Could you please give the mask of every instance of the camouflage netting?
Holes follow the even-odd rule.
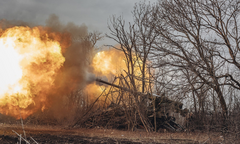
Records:
[[[175,101],[171,100],[168,98],[164,96],[161,97],[156,97],[155,102],[155,110],[157,117],[160,117],[168,115],[173,112],[176,113],[180,113],[184,118],[188,112],[188,109],[182,109],[183,105],[184,104],[178,101]],[[148,114],[151,115],[152,115],[154,111],[153,110],[153,103],[151,103],[151,104],[148,108]]]
[[[97,128],[95,127],[105,128],[124,129],[126,130],[138,128],[144,128],[136,109],[134,107],[130,107],[124,108],[120,105],[114,104],[112,103],[106,110],[100,109],[91,113],[91,114],[87,115],[80,120],[76,125],[79,127],[90,128]],[[170,100],[169,98],[165,97],[156,97],[155,102],[156,121],[157,129],[166,129],[172,131],[179,131],[183,130],[183,126],[176,123],[176,117],[173,116],[173,112],[175,114],[179,114],[183,117],[188,113],[188,109],[182,109],[183,104],[181,102]],[[146,108],[148,109],[147,114],[147,118],[149,121],[152,128],[153,130],[154,126],[154,118],[153,103],[152,103]],[[152,101],[151,97],[149,100]]]

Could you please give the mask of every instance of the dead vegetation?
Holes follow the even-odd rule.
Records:
[[[186,0],[181,1],[173,0],[165,0],[152,5],[143,2],[137,3],[133,10],[134,23],[126,26],[124,19],[113,17],[110,23],[109,28],[111,32],[107,37],[114,39],[120,46],[114,48],[124,53],[127,69],[122,71],[122,74],[115,76],[112,82],[104,82],[111,87],[106,90],[106,85],[102,86],[103,92],[93,100],[89,100],[87,95],[81,90],[75,91],[68,95],[62,104],[63,108],[71,108],[68,116],[64,119],[60,120],[52,115],[51,111],[40,112],[36,113],[25,120],[25,124],[48,125],[63,125],[69,129],[79,129],[86,128],[88,132],[92,130],[104,132],[107,130],[113,130],[103,137],[111,137],[110,142],[118,142],[119,136],[115,139],[111,135],[114,130],[124,130],[123,135],[131,131],[145,137],[152,135],[150,140],[143,139],[138,137],[130,142],[140,142],[135,140],[139,138],[141,142],[164,143],[166,142],[175,143],[239,143],[240,125],[239,121],[240,115],[239,91],[240,87],[239,80],[239,32],[238,30],[239,2],[231,0],[216,0],[204,1],[198,0],[190,2]],[[43,134],[42,137],[49,137]],[[161,132],[162,137],[157,132]],[[37,140],[42,140],[36,136]],[[8,118],[7,121],[13,121]]]
[[[124,108],[122,105],[112,103],[105,109],[99,109],[95,111],[90,114],[83,117],[76,123],[72,126],[78,127],[89,128],[94,128],[99,127],[97,128],[112,129],[133,130],[140,129],[144,129],[144,127],[139,116],[136,112],[135,108],[133,107]],[[185,129],[184,126],[179,124],[175,122],[176,118],[175,119],[174,114],[178,114],[177,113],[183,117],[187,116],[188,110],[186,109],[182,110],[182,103],[173,101],[165,97],[157,97],[155,102],[156,124],[157,131],[161,131],[161,129],[166,129],[170,131],[182,131]],[[151,127],[153,127],[154,123],[154,117],[153,104],[152,104],[148,106],[147,117],[146,119],[149,121]],[[134,125],[131,125],[131,121],[133,123],[134,121]]]

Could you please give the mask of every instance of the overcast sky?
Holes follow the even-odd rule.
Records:
[[[15,20],[20,20],[41,25],[45,25],[46,20],[50,14],[56,14],[62,23],[72,22],[78,25],[84,24],[89,27],[89,31],[97,30],[103,33],[108,33],[109,31],[107,27],[107,23],[112,15],[123,16],[126,21],[131,21],[132,19],[131,11],[133,10],[133,7],[136,2],[140,2],[140,0],[0,0],[0,19]],[[105,44],[114,44],[114,42],[106,38],[97,45],[99,46]],[[158,0],[146,0],[147,2],[151,1],[151,3],[155,2]]]

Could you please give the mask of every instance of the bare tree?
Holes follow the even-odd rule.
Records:
[[[231,0],[226,1],[216,0],[205,1],[203,0],[196,0],[192,1],[186,0],[179,1],[175,0],[164,0],[157,3],[158,10],[152,14],[153,17],[151,23],[149,23],[149,27],[155,27],[155,32],[159,34],[160,38],[155,43],[154,48],[155,58],[158,59],[157,64],[158,67],[165,67],[169,69],[169,73],[168,74],[173,76],[173,70],[179,75],[189,73],[194,74],[194,84],[192,80],[188,79],[188,82],[191,82],[191,87],[195,92],[198,96],[197,91],[203,87],[207,86],[215,91],[219,99],[224,116],[227,116],[227,106],[223,94],[222,89],[224,85],[230,85],[237,88],[239,86],[236,74],[229,69],[229,64],[238,68],[238,58],[237,60],[238,52],[238,33],[237,28],[238,2]],[[227,81],[222,79],[227,77],[231,78]],[[233,20],[231,27],[230,25],[230,21]],[[224,50],[228,48],[228,52]],[[232,33],[233,29],[236,32]],[[231,42],[236,44],[230,44]]]
[[[111,34],[106,36],[116,41],[120,45],[120,49],[115,47],[117,49],[123,51],[125,55],[127,68],[128,68],[126,72],[130,81],[130,87],[133,91],[137,91],[141,90],[142,94],[146,92],[146,86],[150,86],[145,83],[149,83],[148,76],[145,75],[149,72],[147,71],[148,65],[148,58],[153,43],[157,37],[157,33],[154,33],[155,28],[147,26],[151,17],[152,11],[156,10],[150,6],[144,3],[140,3],[135,5],[133,12],[133,18],[134,20],[133,24],[129,23],[127,28],[124,21],[120,16],[119,18],[113,17],[111,23],[109,27]],[[140,117],[146,117],[147,110],[147,106],[146,97],[140,96],[134,98],[139,108]],[[141,73],[140,75],[136,73],[136,68],[140,69]],[[142,122],[145,126],[149,124],[142,119]],[[139,86],[139,81],[141,83]]]
[[[145,91],[145,82],[147,65],[148,63],[150,51],[155,40],[158,36],[158,34],[156,33],[154,33],[155,28],[154,26],[150,27],[148,26],[150,19],[151,21],[152,15],[150,14],[154,13],[155,7],[150,6],[152,5],[146,5],[145,3],[141,3],[141,2],[137,4],[136,4],[133,11],[133,20],[134,18],[133,30],[136,34],[137,38],[136,42],[133,44],[135,44],[134,49],[138,59],[140,59],[141,63],[139,66],[140,69],[142,74],[140,79],[142,79],[142,93],[146,92]]]
[[[126,72],[130,82],[128,88],[138,91],[140,82],[141,92],[146,92],[147,83],[151,83],[152,80],[147,81],[146,70],[148,66],[149,59],[153,64],[151,68],[155,68],[156,74],[154,78],[154,83],[156,87],[156,91],[165,91],[169,94],[181,100],[191,97],[194,105],[195,112],[206,112],[209,108],[209,102],[212,102],[211,109],[217,112],[218,104],[221,108],[222,114],[225,120],[228,115],[228,107],[226,101],[231,105],[232,100],[226,100],[227,96],[233,95],[225,90],[230,87],[237,91],[240,87],[239,77],[240,73],[239,44],[239,20],[238,16],[240,11],[239,6],[240,0],[162,0],[155,4],[141,2],[135,5],[133,12],[133,18],[134,22],[126,25],[124,20],[120,16],[119,18],[113,17],[109,27],[111,34],[106,36],[120,44],[120,48],[115,48],[124,52],[128,69]],[[141,69],[141,75],[135,75],[136,66]],[[138,100],[139,96],[135,96],[135,100],[139,107],[142,101]]]
[[[128,87],[134,91],[138,91],[137,85],[136,82],[136,75],[135,69],[138,63],[137,62],[135,51],[135,47],[137,42],[137,35],[135,30],[134,32],[134,25],[129,25],[129,31],[126,31],[125,28],[125,22],[120,16],[119,18],[113,17],[111,22],[112,26],[111,28],[109,25],[110,32],[111,30],[111,35],[108,35],[106,36],[114,40],[118,43],[120,44],[120,48],[115,48],[124,52],[126,60],[127,71],[126,72],[129,82]],[[143,124],[147,132],[151,130],[150,126],[144,114],[140,109],[140,102],[138,98],[140,96],[135,94],[133,95],[136,108],[136,109]]]

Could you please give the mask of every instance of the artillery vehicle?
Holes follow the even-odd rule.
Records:
[[[116,85],[108,82],[98,78],[95,80],[100,83],[108,85],[134,94],[138,94],[148,98],[147,115],[147,116],[150,121],[152,125],[156,125],[157,130],[164,129],[166,129],[170,131],[183,131],[184,129],[184,125],[186,120],[186,116],[188,113],[188,109],[183,109],[183,104],[180,102],[171,100],[164,95],[165,94],[159,95],[155,94],[143,93],[134,91],[127,88]],[[112,107],[114,106],[110,106],[108,107]],[[154,119],[155,117],[155,121],[154,123]],[[154,97],[154,102],[153,100]]]

